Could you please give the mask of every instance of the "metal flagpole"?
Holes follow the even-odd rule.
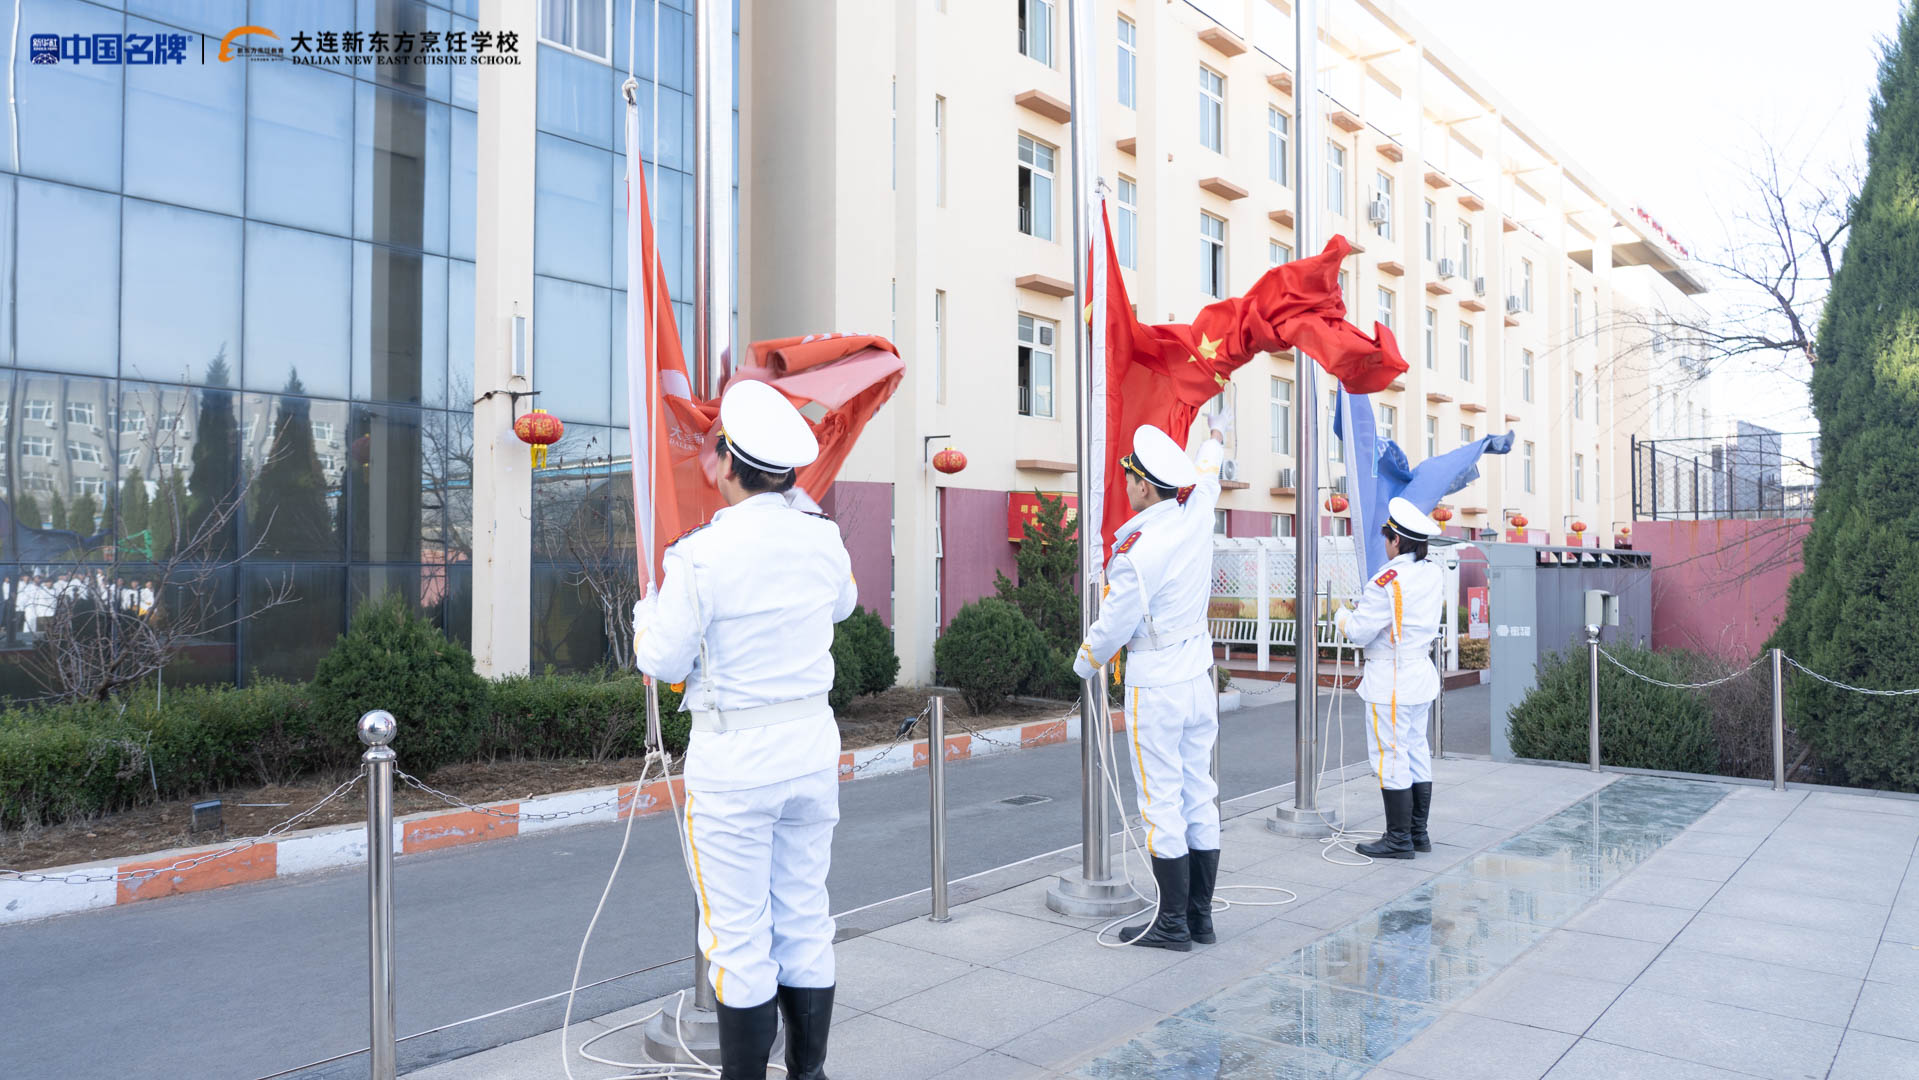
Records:
[[[1096,617],[1103,546],[1101,527],[1105,452],[1105,324],[1106,290],[1105,231],[1095,179],[1098,174],[1098,120],[1093,21],[1093,3],[1067,0],[1072,151],[1075,308],[1075,356],[1079,385],[1077,420],[1081,612],[1082,638]],[[1082,866],[1080,872],[1062,874],[1046,896],[1049,909],[1077,917],[1113,918],[1137,909],[1137,898],[1123,876],[1113,874],[1106,760],[1110,747],[1105,668],[1081,684],[1080,724],[1083,780]]]
[[[1333,831],[1329,817],[1318,809],[1319,758],[1315,720],[1317,697],[1317,568],[1320,533],[1317,425],[1320,406],[1315,385],[1315,361],[1298,350],[1296,368],[1299,407],[1295,410],[1296,529],[1297,536],[1295,734],[1296,742],[1295,797],[1293,806],[1279,806],[1267,824],[1272,831],[1291,836],[1327,836]],[[1322,124],[1317,89],[1318,0],[1295,0],[1296,61],[1294,70],[1295,164],[1295,247],[1301,258],[1316,253],[1320,245],[1318,219],[1321,179],[1314,169]]]

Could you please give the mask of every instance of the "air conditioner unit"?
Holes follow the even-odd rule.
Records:
[[[1221,465],[1220,475],[1222,480],[1227,481],[1236,481],[1238,478],[1238,469],[1236,460],[1224,460]]]
[[[1458,265],[1455,259],[1441,257],[1438,261],[1437,269],[1439,278],[1443,280],[1458,276]]]
[[[1376,196],[1369,202],[1368,217],[1368,223],[1376,225],[1390,222],[1391,210],[1389,201],[1383,197]]]
[[[1345,494],[1348,489],[1347,474],[1341,474],[1331,479],[1329,486],[1331,492],[1341,494]]]
[[[1486,279],[1482,276],[1474,278],[1474,291],[1477,296],[1484,297],[1487,293],[1487,288]]]
[[[1296,476],[1294,468],[1282,468],[1278,470],[1277,487],[1288,489],[1296,487]]]
[[[1510,295],[1506,298],[1505,309],[1508,314],[1517,314],[1523,311],[1523,301],[1521,297],[1514,295]]]

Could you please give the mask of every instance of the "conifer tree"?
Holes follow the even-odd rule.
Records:
[[[338,551],[338,539],[330,507],[325,477],[318,460],[310,416],[310,403],[303,395],[304,387],[294,372],[279,403],[279,412],[266,460],[248,488],[247,516],[254,534],[259,537],[259,554],[286,557],[323,557]]]
[[[1919,387],[1919,212],[1919,7],[1908,6],[1880,64],[1880,84],[1871,106],[1866,178],[1854,211],[1843,263],[1835,276],[1822,320],[1811,387],[1821,442],[1819,485],[1802,571],[1790,585],[1786,617],[1771,642],[1814,671],[1856,686],[1881,689],[1919,687]],[[1919,700],[1858,694],[1798,674],[1791,681],[1787,717],[1839,782],[1919,791]]]

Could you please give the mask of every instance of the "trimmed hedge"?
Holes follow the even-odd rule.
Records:
[[[970,710],[977,716],[988,712],[1029,683],[1034,671],[1049,652],[1044,635],[1016,606],[1004,600],[989,596],[961,608],[935,646],[935,660],[941,681],[960,690]]]
[[[857,696],[878,694],[892,687],[897,677],[899,666],[891,631],[876,613],[857,607],[852,614],[836,626],[831,651],[835,672],[834,682],[829,694],[829,703],[835,711],[847,709]]]
[[[455,762],[470,760],[479,748],[482,730],[482,710],[488,694],[487,682],[475,672],[472,653],[423,619],[397,594],[356,612],[347,631],[319,662],[312,685],[313,698],[324,716],[356,719],[368,710],[387,709],[401,722],[393,747],[410,771],[422,773]],[[351,724],[332,730],[349,756],[357,745],[357,735]]]
[[[562,676],[549,672],[540,676],[510,676],[490,684],[479,756],[488,760],[564,759],[615,760],[644,754],[645,716],[645,682],[637,676],[608,671],[576,676]],[[679,710],[682,696],[663,683],[659,689],[663,739],[669,751],[678,754],[686,748],[690,717]]]
[[[1655,686],[1601,660],[1599,681],[1601,758],[1604,764],[1620,767],[1714,774],[1718,759],[1709,707],[1698,692]],[[1523,758],[1580,762],[1589,761],[1589,666],[1583,648],[1570,648],[1564,654],[1548,654],[1540,663],[1535,688],[1509,713],[1509,743],[1514,754]],[[1694,682],[1702,667],[1697,657],[1679,650],[1658,652],[1633,646],[1611,645],[1608,651],[1634,670],[1667,682]]]

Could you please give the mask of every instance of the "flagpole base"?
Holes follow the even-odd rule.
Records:
[[[1047,894],[1046,905],[1050,911],[1076,918],[1114,918],[1138,912],[1145,903],[1125,878],[1089,879],[1077,873],[1061,874]]]
[[[1324,838],[1332,835],[1340,828],[1337,814],[1332,810],[1301,809],[1296,805],[1275,807],[1273,816],[1267,819],[1266,825],[1270,832],[1283,836],[1301,838]]]
[[[642,1027],[642,1052],[648,1062],[659,1064],[719,1066],[721,1062],[717,1013],[693,1006],[690,989],[677,1017],[671,1003]],[[775,1040],[772,1053],[775,1058],[782,1053],[784,1030]]]

